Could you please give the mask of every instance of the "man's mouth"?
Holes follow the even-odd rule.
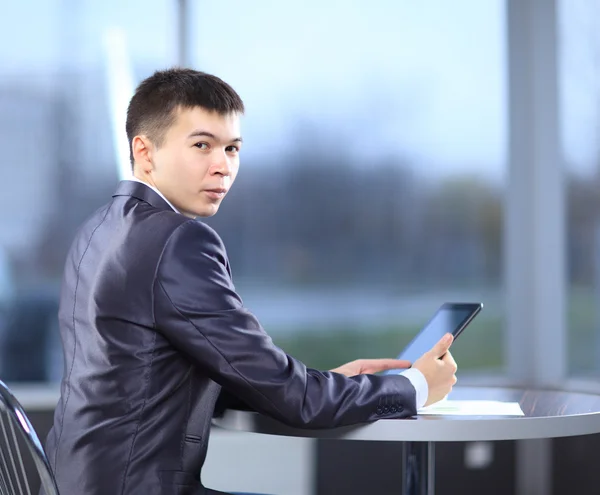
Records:
[[[221,199],[226,195],[227,191],[227,189],[223,188],[215,188],[211,189],[206,189],[205,191],[210,198],[215,199]]]

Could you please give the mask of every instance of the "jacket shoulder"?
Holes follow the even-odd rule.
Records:
[[[169,241],[173,243],[178,243],[182,242],[186,244],[190,243],[195,246],[200,246],[216,248],[218,250],[224,250],[224,245],[222,240],[217,231],[205,223],[197,220],[187,219],[174,227]]]

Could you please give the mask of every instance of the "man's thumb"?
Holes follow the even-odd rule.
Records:
[[[432,349],[432,353],[438,358],[442,356],[447,352],[453,341],[453,337],[451,333],[447,333],[440,339]]]

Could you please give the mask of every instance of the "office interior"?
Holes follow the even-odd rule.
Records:
[[[136,84],[155,70],[178,65],[214,73],[231,84],[246,102],[242,126],[244,141],[239,178],[217,216],[206,220],[224,238],[238,292],[279,346],[311,367],[327,370],[358,357],[394,357],[444,301],[482,301],[484,309],[453,348],[460,385],[526,387],[600,394],[600,2],[596,0],[457,0],[352,2],[337,0],[223,0],[47,0],[16,2],[0,0],[0,331],[0,377],[22,396],[40,437],[45,438],[63,369],[56,315],[64,257],[79,223],[110,198],[117,182],[131,173],[124,124],[126,106]],[[203,480],[213,488],[305,495],[391,493],[400,482],[401,445],[364,442],[359,445],[214,430]],[[440,444],[436,450],[436,494],[460,493],[518,495],[596,493],[600,475],[594,465],[600,434],[558,439]]]

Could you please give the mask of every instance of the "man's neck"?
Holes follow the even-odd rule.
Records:
[[[129,179],[130,180],[141,183],[152,189],[164,199],[175,212],[180,213],[172,204],[160,191],[156,186],[146,181],[141,179],[133,174],[132,175]]]

